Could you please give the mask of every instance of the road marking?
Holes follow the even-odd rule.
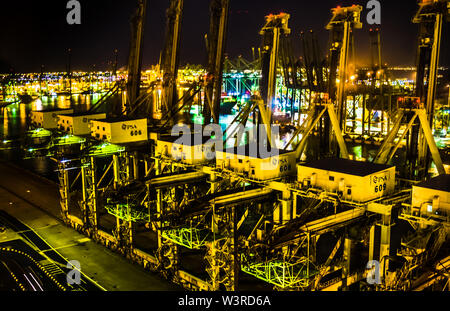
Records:
[[[51,224],[44,227],[42,227],[35,229],[31,229],[19,231],[12,231],[18,235],[26,233],[39,231],[47,229],[51,227],[62,226],[59,224],[55,224],[51,225]],[[30,227],[29,225],[24,222],[21,222],[29,227]]]
[[[52,262],[54,263],[54,261],[47,257],[44,253],[52,250],[56,252],[56,254],[60,256],[64,261],[69,262],[69,260],[58,252],[57,249],[53,248],[37,231],[37,230],[32,228],[31,225],[22,220],[21,220],[13,215],[10,215],[15,218],[30,229],[22,231],[23,233],[28,232],[32,232],[42,241],[49,247],[49,249],[42,251],[34,244],[30,245],[36,252],[42,255]],[[42,213],[46,214],[47,217],[50,217],[50,219],[55,219],[60,220],[47,211],[41,208],[35,204],[28,201],[19,195],[0,185],[0,188],[4,190],[10,194],[18,198],[22,201],[31,206],[35,208]],[[89,280],[93,284],[103,291],[108,291],[104,287],[87,275],[82,271],[79,272],[83,275],[85,279]],[[67,245],[58,248],[66,248],[68,247],[81,245],[79,241],[84,241],[91,240],[88,238],[85,238],[78,240],[78,243],[71,245]],[[38,229],[42,229],[51,226],[57,226],[61,224],[56,224],[54,225],[49,225],[45,227]],[[28,245],[28,241],[23,239]],[[10,202],[11,206],[14,202]],[[100,249],[105,250],[104,247]]]
[[[55,248],[51,247],[50,248],[45,250],[41,250],[40,253],[43,253],[56,250],[78,246],[81,244],[91,241],[91,239],[89,238],[84,238],[77,240],[76,243],[69,244],[58,247]]]

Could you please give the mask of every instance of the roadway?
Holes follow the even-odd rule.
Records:
[[[81,290],[94,290],[103,289],[109,291],[160,291],[181,290],[181,288],[131,262],[80,234],[71,228],[64,225],[60,218],[58,189],[56,184],[27,171],[4,162],[0,162],[0,225],[8,229],[2,233],[0,230],[0,246],[23,241],[34,250],[24,252],[30,255],[45,257],[41,262],[53,273],[61,277],[65,275],[64,264],[71,260],[76,260],[80,262],[83,282]],[[76,288],[68,290],[80,290]],[[67,283],[62,284],[67,287]]]

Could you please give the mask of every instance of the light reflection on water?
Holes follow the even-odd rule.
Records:
[[[9,123],[8,108],[3,108],[3,115],[2,119],[3,125],[2,130],[3,128],[2,135],[2,139],[6,139],[9,134]]]
[[[3,145],[0,151],[0,158],[4,160],[10,161],[34,171],[39,174],[48,178],[55,180],[56,176],[55,171],[56,168],[54,162],[47,158],[22,159],[21,143],[25,134],[29,127],[29,116],[32,110],[41,110],[59,108],[57,109],[74,108],[76,112],[81,112],[86,111],[101,98],[102,94],[95,93],[90,95],[84,95],[78,94],[72,96],[72,102],[69,96],[43,96],[34,100],[28,104],[20,103],[13,104],[0,109],[0,122],[3,124],[0,127],[0,142],[12,141],[12,145],[9,143]]]

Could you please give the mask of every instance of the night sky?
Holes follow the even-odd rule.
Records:
[[[67,25],[66,20],[67,11],[66,6],[67,0],[3,0],[0,9],[0,72],[8,72],[13,67],[16,72],[39,72],[41,65],[45,65],[45,71],[65,71],[67,62],[66,49],[72,48],[72,66],[74,70],[111,70],[109,63],[114,59],[114,49],[119,49],[119,66],[124,66],[127,62],[130,33],[130,17],[135,10],[136,0],[80,0],[82,8],[82,25]],[[296,56],[300,56],[299,31],[312,29],[318,33],[323,53],[325,54],[328,41],[328,32],[324,28],[331,16],[330,9],[338,5],[362,4],[364,8],[368,0],[318,0],[314,1],[298,0],[231,0],[227,53],[231,59],[240,55],[250,59],[252,47],[260,46],[259,30],[264,25],[264,16],[271,13],[287,12],[291,15],[290,24]],[[384,61],[390,65],[415,65],[418,26],[411,22],[417,7],[416,0],[381,0],[382,8],[382,36]],[[182,37],[181,63],[206,64],[206,53],[204,37],[209,27],[209,0],[185,0]],[[145,31],[144,68],[157,63],[162,46],[165,29],[165,13],[169,0],[148,0],[147,19]],[[364,9],[362,18],[364,28],[356,32],[357,57],[361,65],[368,63],[370,58],[368,31],[370,27],[365,21],[368,10]],[[449,22],[444,28],[441,64],[450,65]]]

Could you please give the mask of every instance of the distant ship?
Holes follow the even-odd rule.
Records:
[[[12,102],[5,102],[7,101],[3,102],[0,102],[0,108],[4,108],[8,106],[19,102],[19,100],[16,100]]]
[[[32,102],[33,101],[33,97],[31,95],[27,94],[19,94],[18,97],[21,102],[25,104],[28,104]]]
[[[233,113],[233,111],[236,107],[238,103],[238,99],[232,96],[222,96],[222,101],[220,107],[221,114],[226,115],[234,114]]]
[[[57,96],[66,96],[75,95],[69,91],[57,91],[55,92]]]
[[[93,90],[85,90],[80,93],[83,95],[91,95],[95,93]]]

